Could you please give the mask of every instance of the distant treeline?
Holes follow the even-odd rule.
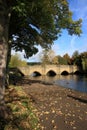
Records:
[[[45,51],[42,56],[41,59],[41,61],[39,62],[29,62],[26,64],[31,65],[36,65],[45,64],[49,64],[64,65],[75,65],[79,66],[81,70],[85,73],[87,73],[87,52],[80,53],[77,51],[75,51],[71,57],[70,57],[68,53],[67,53],[62,56],[58,55],[56,56],[52,56],[53,52],[51,54],[50,52],[50,56],[48,52],[46,54],[46,51]]]
[[[14,67],[23,66],[25,67],[29,65],[39,65],[44,64],[42,65],[48,64],[63,65],[76,65],[80,67],[80,69],[84,72],[82,73],[87,73],[87,52],[80,53],[77,51],[75,51],[71,57],[70,57],[68,53],[67,53],[62,56],[58,55],[56,56],[52,50],[48,52],[44,51],[42,55],[40,53],[40,57],[41,56],[39,60],[41,61],[39,62],[27,62],[23,60],[21,60],[19,55],[16,54],[11,56],[11,61],[10,59],[9,67]]]

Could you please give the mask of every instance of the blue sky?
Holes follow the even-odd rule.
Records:
[[[74,51],[75,52],[77,49],[80,53],[86,51],[87,51],[87,0],[68,0],[70,9],[73,13],[73,19],[75,20],[79,20],[77,19],[82,18],[83,22],[82,23],[82,32],[83,32],[80,37],[79,37],[75,35],[72,36],[68,35],[67,31],[65,29],[62,33],[62,36],[57,40],[55,41],[53,46],[52,47],[52,51],[53,49],[56,55],[60,55],[62,56],[66,53],[68,53],[71,57]],[[40,46],[37,48],[39,48],[39,52],[35,55],[28,59],[27,60],[27,61],[32,62],[39,61],[39,55],[42,50]]]

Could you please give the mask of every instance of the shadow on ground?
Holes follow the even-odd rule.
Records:
[[[87,100],[76,97],[71,95],[66,95],[69,97],[73,99],[83,103],[87,103]]]

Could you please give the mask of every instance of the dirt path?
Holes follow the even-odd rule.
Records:
[[[23,84],[22,83],[24,91],[29,94],[34,105],[36,109],[35,112],[37,115],[39,119],[39,125],[41,126],[41,130],[87,130],[87,93],[82,93],[78,92],[68,89],[60,87],[50,84],[45,84],[40,82],[34,81],[30,82],[30,81]]]

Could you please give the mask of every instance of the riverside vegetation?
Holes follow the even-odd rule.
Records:
[[[85,93],[78,92],[70,89],[68,89],[58,86],[48,83],[43,82],[41,81],[31,80],[25,77],[23,79],[22,77],[18,79],[17,76],[15,80],[16,82],[14,85],[14,79],[9,83],[12,85],[10,85],[8,90],[6,90],[5,100],[7,108],[7,110],[9,114],[9,116],[5,119],[0,120],[0,130],[70,130],[82,130],[82,129],[86,130],[87,128],[87,94]]]
[[[7,108],[7,111],[9,115],[6,119],[4,118],[0,119],[0,130],[39,130],[37,123],[38,125],[38,120],[34,112],[33,112],[34,110],[33,106],[28,95],[25,93],[21,87],[22,86],[15,86],[15,87],[12,85],[10,85],[8,90],[6,90],[5,99],[6,104]]]

